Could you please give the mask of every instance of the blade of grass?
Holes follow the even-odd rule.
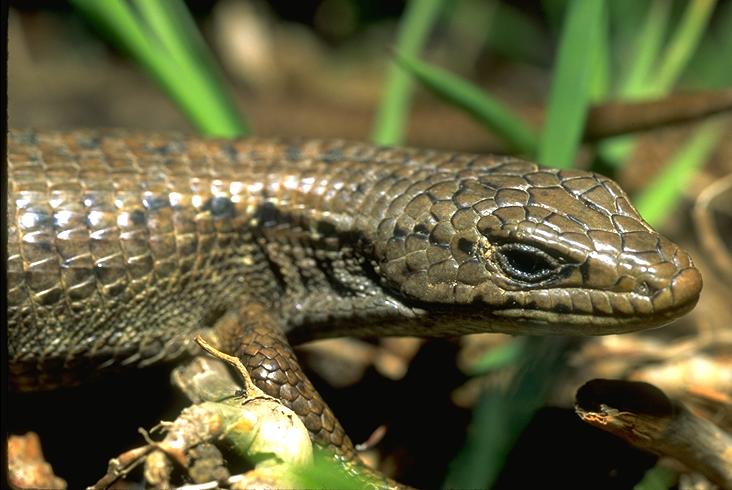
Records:
[[[526,154],[531,154],[535,152],[537,138],[533,129],[506,106],[496,99],[490,96],[474,85],[446,71],[427,64],[407,55],[400,53],[396,53],[396,59],[400,65],[413,75],[426,87],[441,98],[462,109],[480,123],[503,139],[513,149]]]
[[[659,56],[670,17],[672,2],[665,0],[654,0],[649,6],[642,26],[635,41],[630,64],[625,78],[621,83],[618,95],[623,98],[642,98],[647,95],[648,86],[646,83]]]
[[[559,32],[562,28],[562,24],[566,10],[567,12],[567,6],[570,0],[542,0],[541,5],[545,16],[553,30]]]
[[[506,391],[498,388],[485,391],[473,412],[473,419],[466,443],[462,450],[450,465],[443,488],[490,488],[497,478],[508,454],[523,430],[530,421],[537,409],[543,405],[547,395],[562,376],[562,372],[566,365],[566,357],[577,341],[567,337],[554,337],[548,338],[528,337],[520,344],[521,353],[517,363],[517,372]]]
[[[546,39],[540,28],[526,15],[522,11],[506,2],[498,2],[487,35],[486,46],[495,52],[516,60],[537,63],[541,62],[545,53]]]
[[[450,58],[453,70],[463,73],[469,72],[475,68],[476,63],[488,42],[489,37],[496,25],[495,18],[500,4],[495,0],[463,0],[459,2],[446,3],[443,15],[444,29],[449,40],[437,46],[435,55],[436,59]],[[461,56],[457,57],[453,55],[458,48]]]
[[[376,115],[374,127],[371,138],[376,143],[388,145],[398,144],[403,142],[408,109],[410,104],[413,87],[410,75],[395,65],[391,65],[388,72],[385,92],[382,98]],[[442,0],[410,0],[400,24],[396,47],[398,51],[408,56],[417,56],[421,50],[432,27],[437,19],[443,4]]]
[[[519,360],[523,350],[524,337],[516,337],[505,343],[494,347],[487,352],[474,364],[468,369],[467,374],[471,376],[477,376],[513,365]]]
[[[720,88],[732,86],[732,71],[728,63],[720,62],[720,53],[732,53],[732,2],[725,2],[715,13],[715,19],[691,61],[684,74],[685,85],[707,88]]]
[[[668,490],[674,486],[678,479],[678,474],[670,469],[657,465],[647,471],[644,475],[641,481],[636,484],[633,488],[633,490]]]
[[[184,4],[176,0],[166,0],[154,2],[150,2],[143,0],[128,0],[136,8],[144,22],[148,25],[155,38],[165,49],[170,57],[179,65],[187,65],[194,61],[205,63],[210,61],[206,46]]]
[[[658,0],[649,0],[642,2],[635,0],[613,0],[607,3],[608,11],[608,22],[611,27],[613,50],[617,65],[617,72],[624,73],[634,56],[638,34],[642,31],[648,10],[653,2]],[[625,77],[621,76],[618,80]]]
[[[694,172],[706,161],[725,133],[729,120],[724,118],[717,120],[711,120],[704,123],[692,136],[668,163],[660,174],[647,186],[643,190],[634,201],[639,212],[650,225],[656,227],[661,226],[663,219],[671,215],[669,211],[675,204]]]
[[[359,474],[360,467],[346,468],[342,462],[338,461],[336,456],[324,449],[314,446],[312,463],[308,465],[289,465],[287,470],[296,488],[312,488],[354,490],[362,488],[378,488],[386,483],[375,478],[373,473],[367,473]]]
[[[606,21],[604,13],[604,2],[600,0],[574,0],[569,3],[560,40],[559,50],[549,97],[547,114],[538,152],[539,161],[550,166],[566,168],[571,166],[580,142],[589,101],[589,88],[592,71],[592,55],[598,52],[599,33],[603,31],[602,23]]]
[[[167,0],[159,2],[125,2],[121,0],[110,0],[103,2],[91,0],[72,0],[73,4],[105,33],[118,43],[120,47],[138,61],[160,84],[196,127],[205,134],[224,137],[235,137],[248,133],[248,128],[236,109],[236,105],[224,88],[222,79],[214,68],[215,64],[183,3],[179,0]]]
[[[144,21],[152,28],[156,38],[166,47],[168,52],[179,68],[181,72],[187,75],[189,89],[186,93],[186,99],[190,99],[190,104],[206,109],[208,115],[206,119],[209,123],[226,122],[231,129],[226,128],[214,129],[209,134],[221,136],[240,136],[245,128],[241,128],[236,125],[240,119],[235,109],[235,104],[228,98],[223,86],[223,77],[185,5],[179,0],[171,0],[152,2],[145,0],[134,0],[134,4],[140,12]]]
[[[669,2],[658,0],[649,9],[646,24],[639,38],[639,54],[621,92],[622,96],[643,97],[657,97],[667,94],[680,76],[699,44],[717,0],[690,0],[672,36],[659,58],[658,52],[669,17]],[[618,168],[634,148],[635,139],[631,137],[619,137],[604,142],[599,149],[604,162]],[[663,60],[659,66],[654,63],[656,59]]]
[[[610,78],[611,63],[610,50],[608,34],[608,23],[607,18],[604,21],[600,22],[595,45],[595,52],[591,55],[593,60],[591,65],[592,69],[589,84],[588,94],[590,103],[596,103],[606,98],[610,90],[611,76]]]
[[[654,0],[649,6],[642,26],[635,41],[632,51],[630,66],[625,77],[621,84],[617,95],[622,98],[628,98],[634,100],[641,99],[649,94],[650,88],[647,81],[659,56],[670,17],[672,3],[667,0]],[[603,141],[599,146],[599,153],[603,162],[617,169],[633,147],[634,138],[621,136]]]
[[[664,91],[670,90],[680,76],[700,42],[717,0],[691,0],[688,5],[685,12],[662,58],[662,62],[655,76],[651,80],[651,85],[655,90]]]

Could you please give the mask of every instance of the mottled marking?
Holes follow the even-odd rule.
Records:
[[[102,138],[98,135],[84,135],[77,140],[77,144],[82,148],[92,150],[98,148]]]
[[[318,221],[316,229],[319,235],[324,236],[336,236],[336,228],[334,224],[327,221]]]
[[[204,204],[203,209],[210,211],[213,217],[217,219],[233,219],[236,213],[236,208],[230,198],[217,196],[210,199]]]
[[[238,152],[236,148],[233,144],[227,143],[222,143],[220,149],[223,155],[227,158],[232,161],[236,160],[238,156]]]
[[[286,155],[287,159],[294,161],[300,160],[302,152],[300,147],[297,145],[289,145],[286,150]]]
[[[464,238],[460,238],[458,241],[458,248],[464,252],[469,255],[472,255],[475,243],[471,241]]]
[[[407,234],[407,230],[403,227],[397,225],[394,227],[393,236],[396,238],[402,238],[406,236]]]
[[[325,152],[322,156],[322,160],[328,162],[334,162],[342,160],[343,156],[342,148],[331,148]]]
[[[142,199],[142,203],[145,208],[150,212],[155,212],[160,210],[164,208],[170,207],[170,202],[168,198],[159,196],[144,196]]]
[[[260,227],[271,227],[277,225],[280,221],[281,214],[274,203],[266,201],[260,204],[254,214]]]
[[[420,223],[415,226],[413,230],[415,234],[421,237],[425,237],[426,238],[429,234],[429,230],[426,225]]]
[[[136,226],[142,226],[146,224],[146,214],[143,210],[136,209],[129,212],[130,221]]]
[[[572,311],[571,307],[568,305],[562,303],[558,303],[554,306],[554,310],[558,313],[563,314],[571,313]]]

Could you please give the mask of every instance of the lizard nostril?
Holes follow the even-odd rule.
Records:
[[[637,294],[648,297],[654,297],[661,291],[671,286],[673,278],[679,271],[670,264],[667,263],[660,266],[655,266],[651,268],[645,273],[636,278],[632,291]]]
[[[650,273],[648,274],[644,274],[637,278],[635,285],[633,287],[633,292],[640,295],[648,297],[652,297],[662,290],[671,285],[671,275],[666,276]]]
[[[647,281],[639,281],[635,287],[634,286],[633,292],[640,295],[646,296],[650,296],[654,290]]]

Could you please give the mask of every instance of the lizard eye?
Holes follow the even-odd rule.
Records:
[[[508,244],[500,246],[496,251],[495,256],[497,263],[504,273],[512,279],[517,281],[529,283],[537,283],[546,279],[551,276],[559,265],[558,261],[545,252],[533,246],[525,244]]]

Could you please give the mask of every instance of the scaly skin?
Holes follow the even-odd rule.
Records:
[[[377,146],[339,141],[249,139],[231,142],[184,138],[178,135],[87,131],[63,132],[18,131],[8,136],[8,338],[11,385],[20,390],[71,384],[90,372],[114,366],[143,365],[174,358],[186,350],[193,332],[211,327],[224,312],[255,304],[267,311],[276,334],[293,342],[338,335],[401,335],[442,336],[487,331],[521,334],[595,335],[626,332],[661,325],[691,310],[700,294],[701,279],[688,254],[650,228],[635,211],[624,192],[610,179],[583,171],[545,169],[519,159]]]

